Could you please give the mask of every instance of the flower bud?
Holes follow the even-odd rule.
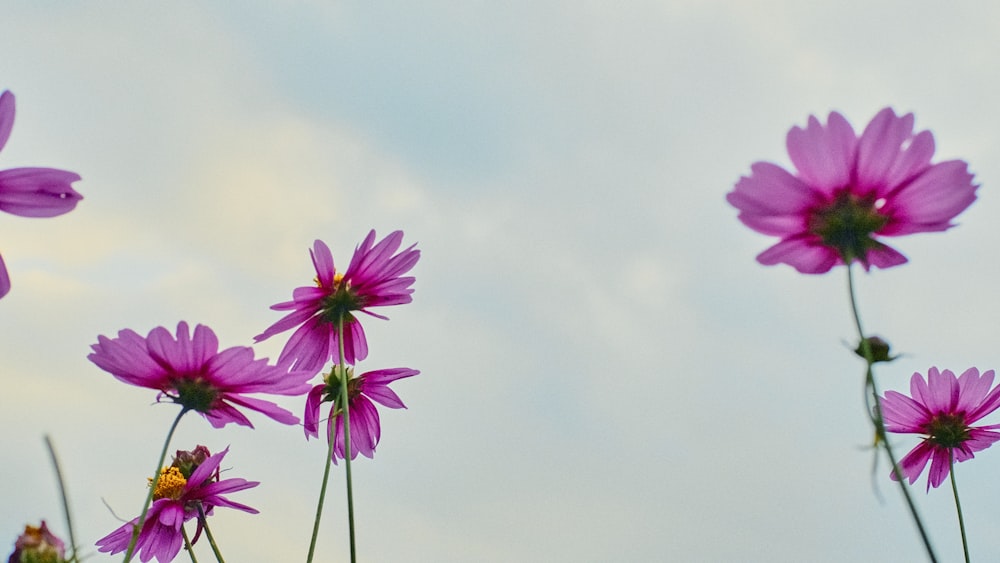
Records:
[[[14,551],[9,558],[8,563],[65,563],[65,551],[64,542],[50,532],[45,521],[43,519],[39,527],[27,525],[23,534],[16,539]]]

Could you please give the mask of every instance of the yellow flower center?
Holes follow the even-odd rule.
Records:
[[[163,498],[168,498],[176,500],[180,498],[182,494],[187,481],[178,467],[170,467],[166,467],[161,470],[159,479],[154,490],[153,499],[156,500]],[[150,485],[152,485],[153,478],[149,478]]]

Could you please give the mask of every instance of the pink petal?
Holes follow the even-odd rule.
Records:
[[[80,176],[72,172],[48,168],[16,168],[0,171],[0,210],[24,217],[51,217],[70,212],[83,197],[71,187],[71,183],[80,180]]]
[[[823,274],[842,261],[834,250],[819,243],[803,237],[794,237],[783,240],[769,248],[757,256],[757,261],[764,265],[772,265],[783,263],[791,265],[799,272],[809,274]]]
[[[906,263],[908,260],[904,255],[887,245],[881,244],[876,247],[868,250],[865,258],[867,263],[866,266],[873,266],[884,269]]]
[[[15,116],[15,96],[9,91],[4,91],[0,96],[0,150],[4,147],[11,133]]]
[[[894,236],[921,232],[932,232],[945,230],[951,226],[950,221],[974,202],[978,186],[972,183],[973,176],[967,171],[967,165],[964,161],[952,160],[933,165],[909,183],[902,187],[887,200],[887,207],[883,210],[892,217],[891,223],[879,233]]]
[[[856,140],[854,132],[847,120],[838,112],[830,112],[827,126],[823,127],[815,117],[810,116],[806,129],[795,127],[790,130],[786,138],[788,154],[803,180],[826,195],[830,195],[836,189],[850,184]]]
[[[10,291],[11,287],[11,282],[7,270],[3,261],[2,257],[0,257],[0,298],[3,298]]]
[[[310,252],[316,273],[322,287],[329,288],[333,286],[335,269],[332,254],[328,246],[322,241],[318,239],[314,241],[314,249]]]
[[[912,136],[914,117],[912,113],[898,118],[890,107],[880,111],[867,126],[858,141],[857,170],[856,184],[861,193],[887,187],[890,173],[896,165],[903,143]]]

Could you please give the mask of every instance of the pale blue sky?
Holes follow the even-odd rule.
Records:
[[[859,130],[883,106],[916,113],[917,128],[935,131],[939,159],[966,158],[981,185],[980,199],[949,233],[900,238],[895,245],[912,263],[859,280],[865,323],[908,355],[879,372],[883,388],[904,389],[913,370],[999,366],[1000,306],[994,294],[998,163],[998,9],[981,2],[944,9],[933,3],[663,2],[385,3],[249,2],[240,4],[19,2],[7,6],[0,21],[0,87],[17,95],[17,119],[0,168],[43,164],[77,171],[85,201],[70,215],[43,221],[0,215],[0,247],[15,286],[0,304],[0,373],[8,386],[0,415],[0,437],[6,474],[0,528],[12,540],[24,525],[43,517],[65,532],[41,437],[50,432],[61,451],[84,552],[103,562],[90,546],[119,524],[100,501],[133,518],[175,407],[151,405],[155,393],[121,384],[85,359],[97,335],[201,321],[217,331],[223,346],[244,345],[280,316],[267,308],[313,277],[307,249],[321,237],[342,265],[369,229],[401,230],[422,249],[413,304],[384,311],[392,320],[366,322],[372,354],[360,369],[409,366],[423,373],[393,385],[410,409],[383,413],[383,439],[375,458],[355,464],[360,554],[363,561],[915,561],[923,556],[883,462],[875,478],[884,502],[872,491],[870,438],[862,403],[862,364],[844,348],[852,336],[844,270],[811,277],[753,261],[772,241],[741,226],[723,196],[757,159],[787,164],[783,135],[810,115],[841,110]],[[217,511],[214,528],[230,561],[263,562],[304,560],[325,448],[295,429],[252,416],[259,428],[214,430],[198,417],[184,419],[174,447],[227,447],[231,474],[263,482],[239,497],[262,514]],[[974,559],[1000,558],[997,471],[1000,451],[993,448],[958,468]],[[948,490],[923,493],[922,483],[913,489],[945,561],[960,553],[959,537]],[[341,471],[335,470],[319,549],[329,561],[346,559]],[[283,338],[256,346],[258,355],[277,357]],[[300,415],[302,398],[278,402]],[[916,442],[900,436],[900,453]]]

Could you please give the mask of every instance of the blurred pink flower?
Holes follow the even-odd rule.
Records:
[[[215,507],[233,508],[253,514],[259,513],[256,509],[234,502],[222,495],[255,487],[260,483],[239,478],[220,479],[219,466],[228,449],[209,457],[199,464],[194,466],[187,475],[176,463],[163,469],[154,494],[154,500],[147,514],[137,540],[135,552],[143,563],[148,562],[154,557],[161,563],[172,561],[179,551],[183,543],[182,527],[185,522],[199,516],[199,504],[206,515],[211,515]],[[99,551],[113,555],[127,550],[134,528],[138,523],[137,517],[96,542]],[[202,526],[199,520],[197,531],[191,543],[197,542]]]
[[[366,358],[368,351],[364,330],[352,312],[358,311],[384,320],[388,317],[371,312],[369,308],[409,303],[412,299],[414,277],[403,277],[420,259],[420,252],[412,246],[398,252],[403,236],[403,231],[396,231],[374,245],[376,234],[373,229],[356,250],[344,274],[337,273],[331,252],[325,243],[316,239],[311,255],[317,276],[315,285],[298,287],[293,292],[293,300],[272,305],[271,309],[293,311],[254,338],[258,342],[298,326],[284,347],[278,359],[279,366],[291,363],[290,368],[309,372],[311,376],[319,373],[329,359],[339,360],[337,325],[338,318],[344,317],[345,362],[353,364]]]
[[[63,541],[53,534],[48,528],[46,523],[43,519],[39,527],[28,525],[22,535],[16,539],[14,552],[9,556],[8,563],[65,563],[65,546]]]
[[[739,210],[739,219],[750,228],[764,234],[780,237],[780,241],[760,254],[756,259],[767,266],[785,262],[803,273],[821,274],[836,266],[857,260],[867,269],[871,266],[885,268],[906,263],[906,258],[878,238],[916,233],[943,231],[955,225],[950,221],[976,200],[976,189],[966,163],[960,159],[930,164],[935,148],[933,136],[928,130],[913,134],[914,114],[898,117],[891,108],[884,108],[873,118],[859,138],[842,114],[831,112],[825,127],[812,115],[805,129],[795,126],[787,134],[786,146],[796,174],[768,162],[753,163],[750,176],[741,177],[726,200]]]
[[[57,169],[36,167],[34,168],[17,168],[0,171],[0,210],[20,216],[37,218],[58,216],[73,210],[82,196],[72,188],[71,183],[80,180],[80,176],[72,172]],[[5,145],[11,132],[15,115],[15,97],[10,91],[4,91],[0,96],[0,151]],[[10,291],[11,283],[3,261],[0,257],[0,299]]]
[[[203,325],[196,325],[192,338],[186,322],[179,322],[176,339],[165,327],[154,328],[145,339],[132,330],[122,330],[114,340],[100,335],[88,359],[123,382],[160,391],[158,399],[164,396],[186,408],[200,412],[214,427],[219,428],[231,422],[252,427],[251,423],[236,407],[242,407],[260,412],[281,423],[294,425],[300,421],[293,414],[271,402],[249,397],[245,394],[260,393],[295,396],[308,392],[311,373],[293,372],[267,364],[267,359],[254,360],[254,351],[248,347],[233,347],[219,352],[218,339],[211,329]]]
[[[950,456],[954,455],[954,462],[961,462],[974,458],[974,452],[983,450],[1000,439],[1000,433],[993,431],[1000,428],[1000,424],[974,427],[970,425],[1000,408],[1000,386],[993,388],[994,370],[988,370],[981,375],[976,368],[967,369],[958,379],[951,370],[940,371],[934,366],[928,370],[927,382],[918,372],[913,374],[910,385],[911,398],[894,391],[887,391],[881,402],[884,421],[888,432],[922,434],[926,436],[923,441],[907,454],[898,465],[911,484],[917,480],[928,462],[931,462],[927,488],[938,487],[949,474]]]
[[[351,459],[357,458],[358,453],[372,459],[380,437],[380,418],[373,401],[387,407],[396,409],[405,407],[398,395],[388,387],[389,383],[399,379],[418,375],[420,371],[407,368],[397,368],[378,370],[364,373],[357,377],[353,377],[353,369],[348,368],[348,397],[351,438]],[[338,367],[334,367],[323,383],[314,387],[308,395],[303,420],[304,430],[307,437],[318,437],[321,402],[332,402],[330,416],[327,420],[327,436],[330,436],[331,424],[336,420],[334,432],[335,440],[333,461],[345,458],[345,439],[342,419],[336,406],[340,390]]]

